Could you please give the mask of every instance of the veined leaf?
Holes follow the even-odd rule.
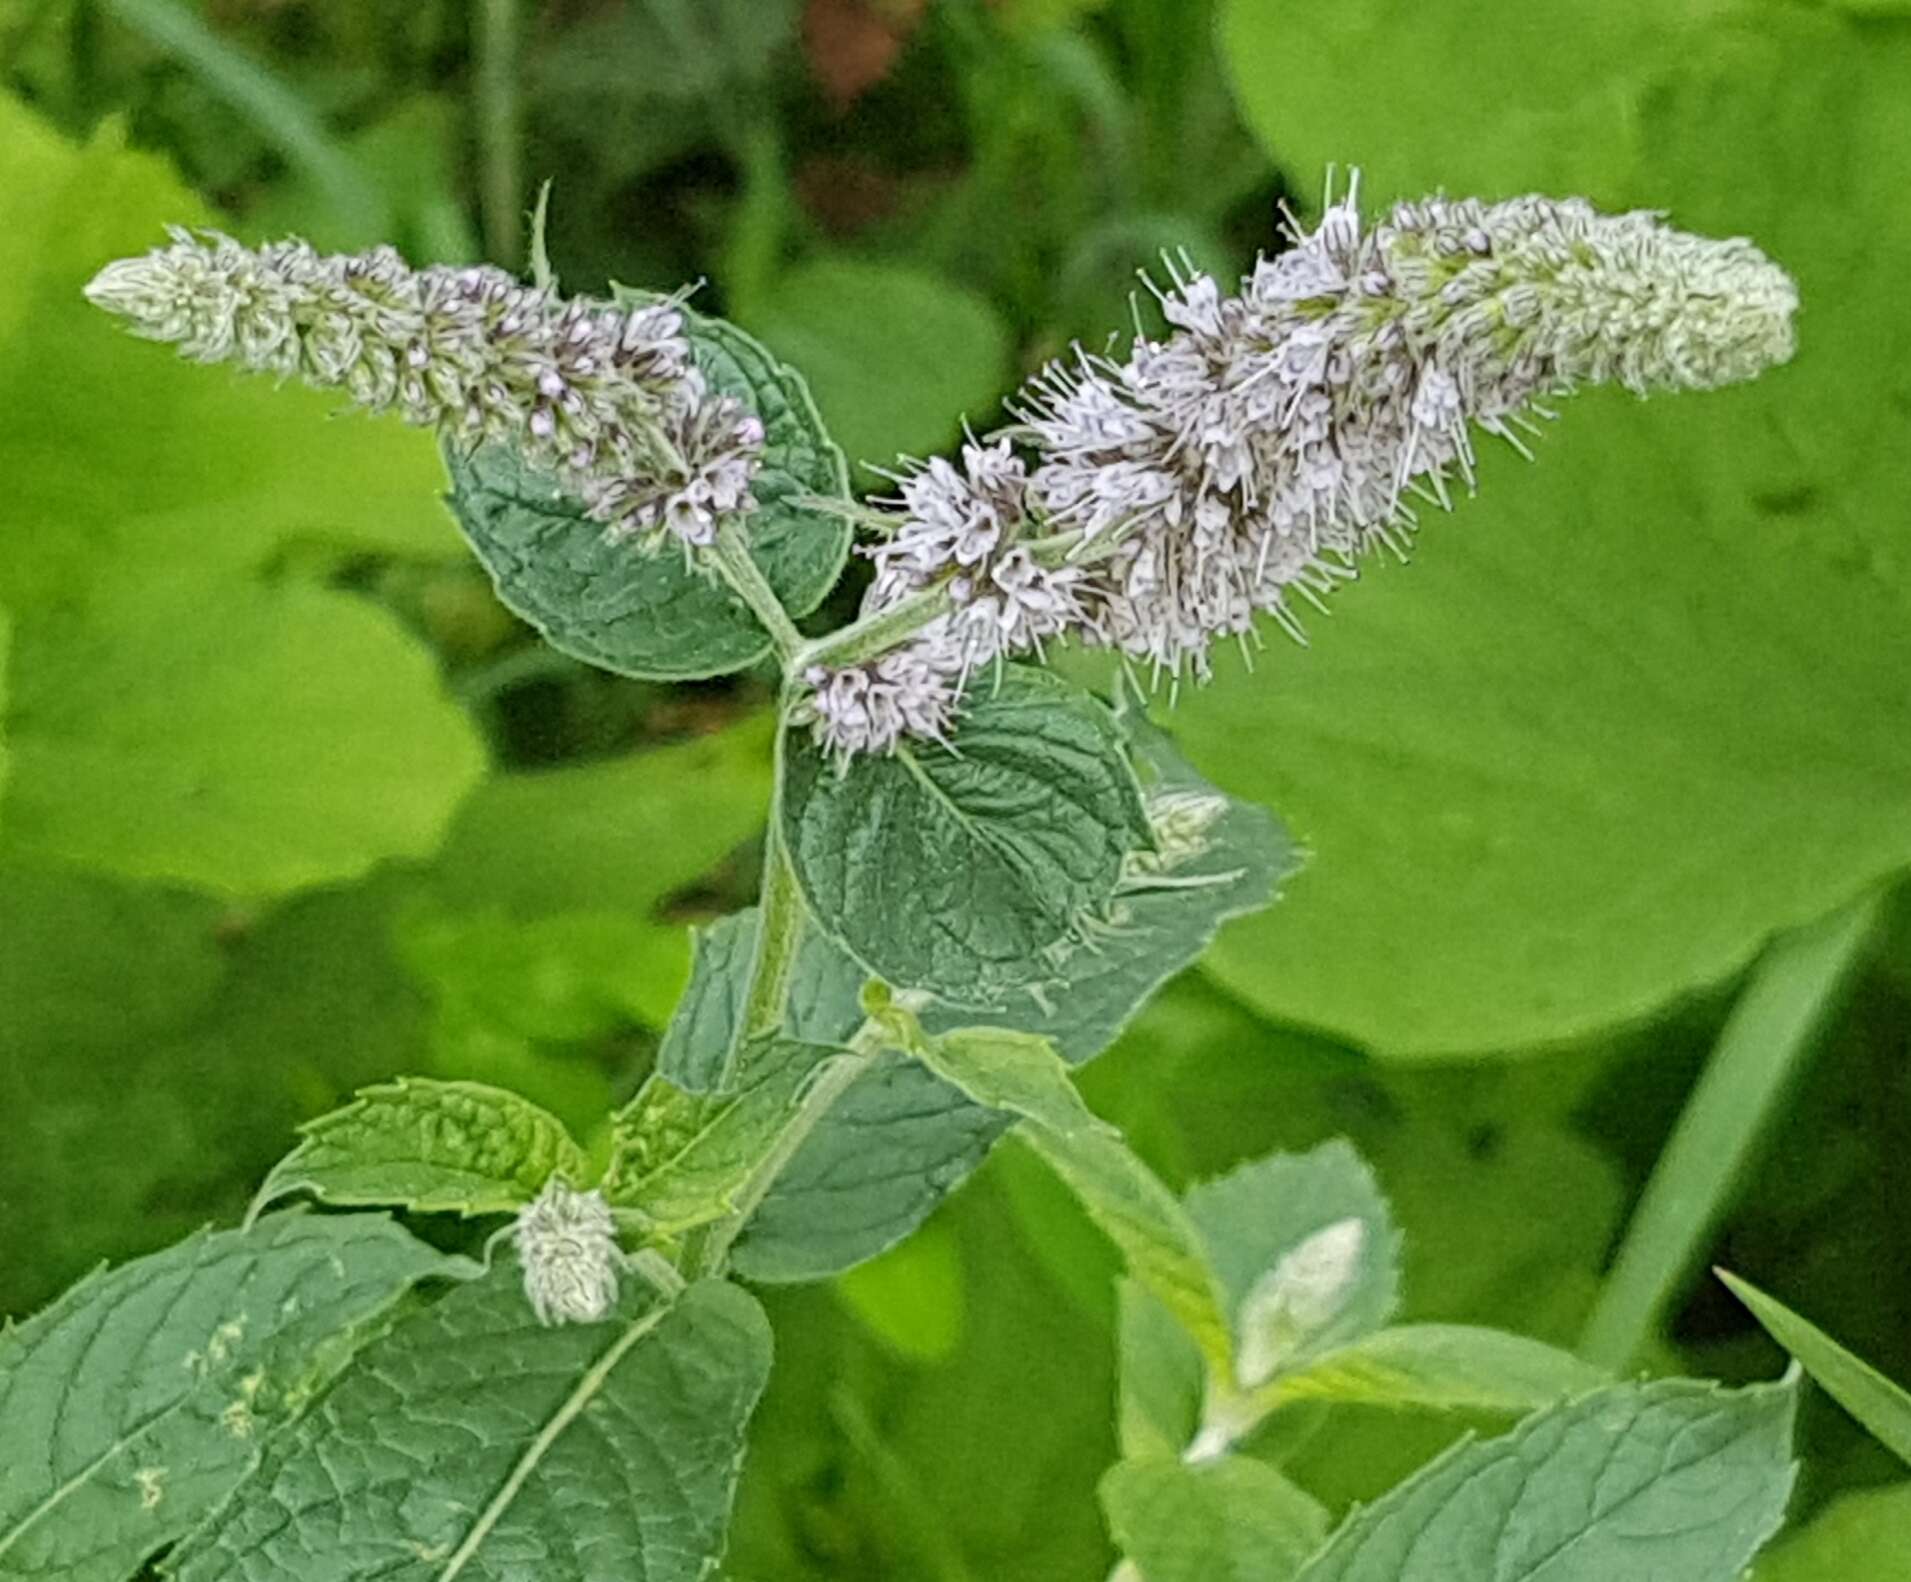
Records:
[[[1231,1367],[1232,1345],[1221,1292],[1195,1225],[1178,1200],[1128,1147],[1118,1131],[1097,1119],[1081,1100],[1060,1057],[1045,1039],[1004,1029],[972,1027],[921,1040],[910,1053],[977,1104],[1015,1116],[1022,1123],[1021,1134],[1074,1191],[1091,1217],[1120,1249],[1134,1279],[1159,1300],[1196,1340],[1210,1366],[1226,1375]]]
[[[652,553],[605,541],[604,530],[548,476],[527,470],[508,448],[493,445],[469,454],[446,448],[452,488],[448,503],[505,602],[563,652],[616,673],[659,679],[688,679],[722,674],[751,665],[769,651],[770,639],[742,601],[709,571],[693,566],[673,544]],[[805,496],[848,497],[844,457],[827,435],[801,378],[735,326],[685,310],[685,322],[700,368],[715,391],[735,397],[761,417],[767,436],[763,461],[752,488],[760,508],[745,520],[752,556],[791,614],[800,616],[815,607],[839,575],[851,535],[848,519],[802,505]]]
[[[476,1272],[465,1260],[440,1255],[381,1216],[318,1217],[297,1214],[272,1217],[251,1230],[203,1234],[78,1284],[49,1309],[0,1336],[0,1579],[117,1582],[157,1550],[189,1530],[241,1479],[271,1431],[299,1413],[349,1351],[351,1331],[373,1320],[417,1280]]]
[[[361,1091],[351,1105],[304,1124],[302,1143],[274,1168],[258,1194],[261,1203],[303,1190],[338,1205],[394,1205],[421,1212],[454,1212],[466,1215],[509,1213],[533,1200],[554,1173],[580,1188],[588,1183],[589,1165],[582,1150],[555,1117],[514,1093],[475,1082],[406,1078]]]
[[[1806,1320],[1747,1281],[1721,1270],[1718,1276],[1750,1310],[1764,1328],[1802,1365],[1812,1378],[1881,1443],[1911,1465],[1911,1394]]]
[[[1797,1392],[1789,1383],[1730,1391],[1690,1380],[1613,1387],[1529,1418],[1504,1437],[1460,1444],[1375,1503],[1352,1514],[1300,1574],[1304,1582],[1453,1582],[1457,1578],[1492,1577],[1497,1582],[1610,1582],[1619,1577],[1661,1577],[1682,1582],[1734,1582],[1782,1520],[1796,1471],[1789,1451]]]
[[[824,1046],[771,1038],[745,1047],[735,1083],[720,1093],[693,1093],[654,1073],[630,1105],[614,1119],[612,1161],[603,1187],[610,1203],[639,1215],[652,1233],[670,1236],[723,1217],[734,1209],[735,1196],[794,1117],[802,1090],[824,1064],[841,1052]]]
[[[1119,726],[1103,705],[1049,673],[1009,665],[997,684],[978,679],[949,748],[912,742],[888,757],[859,756],[842,770],[804,731],[786,739],[781,811],[791,864],[817,923],[874,974],[900,987],[926,990],[954,1004],[987,1007],[1020,990],[1040,999],[1043,986],[1066,981],[1066,962],[1091,948],[1092,932],[1107,919],[1127,858],[1152,847],[1153,838]]]
[[[1277,1379],[1258,1399],[1270,1410],[1295,1401],[1312,1400],[1419,1409],[1527,1413],[1610,1384],[1610,1376],[1566,1351],[1506,1332],[1469,1325],[1419,1324],[1389,1327],[1315,1357]]]
[[[268,1445],[256,1471],[169,1561],[175,1582],[508,1582],[598,1582],[610,1577],[695,1582],[709,1575],[722,1548],[746,1424],[768,1374],[771,1339],[762,1311],[742,1289],[713,1281],[692,1286],[668,1306],[633,1287],[606,1323],[543,1327],[530,1312],[514,1262],[504,1258],[484,1278],[456,1290],[361,1351],[311,1413]]]
[[[1265,905],[1296,861],[1291,840],[1266,810],[1227,798],[1193,772],[1123,691],[1115,706],[1144,789],[1146,811],[1167,837],[1162,850],[1129,861],[1108,915],[1114,926],[1069,958],[1064,980],[1048,987],[1040,1004],[1021,996],[991,1013],[1002,1021],[1053,1039],[1066,1061],[1079,1065],[1101,1053],[1160,984],[1198,958],[1222,921]],[[737,1267],[753,1280],[819,1279],[875,1254],[909,1232],[982,1159],[1006,1122],[965,1102],[913,1061],[887,1052],[824,1119],[779,1179],[736,1247]],[[753,918],[743,912],[700,935],[700,964],[665,1041],[662,1069],[695,1074],[696,1052],[721,1055],[742,1002]],[[827,1043],[847,1038],[862,1019],[857,997],[865,972],[813,929],[805,940],[791,995],[791,1033]],[[932,1005],[921,1018],[932,1033],[975,1020],[973,1013]]]
[[[1175,1456],[1151,1456],[1119,1462],[1105,1477],[1099,1490],[1117,1544],[1140,1568],[1147,1582],[1289,1582],[1320,1544],[1329,1527],[1327,1511],[1270,1465],[1243,1457],[1227,1456],[1191,1464]]]
[[[1304,1155],[1278,1154],[1242,1165],[1224,1177],[1197,1184],[1187,1193],[1187,1211],[1199,1229],[1230,1305],[1243,1376],[1236,1382],[1250,1389],[1322,1352],[1368,1335],[1386,1322],[1398,1304],[1400,1237],[1372,1172],[1349,1143],[1334,1140]],[[1328,1271],[1303,1266],[1324,1234],[1345,1235],[1344,1262]],[[1333,1277],[1334,1290],[1317,1290],[1324,1273]]]

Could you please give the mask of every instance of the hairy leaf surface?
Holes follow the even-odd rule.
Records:
[[[511,1212],[532,1200],[555,1173],[579,1188],[586,1184],[589,1163],[560,1121],[519,1095],[480,1083],[408,1078],[362,1091],[351,1105],[304,1124],[302,1143],[273,1169],[260,1191],[260,1202],[307,1190],[325,1202],[342,1205],[395,1205],[418,1211],[479,1215]]]
[[[1327,1510],[1271,1466],[1240,1456],[1225,1456],[1192,1465],[1168,1454],[1125,1460],[1110,1470],[1101,1484],[1100,1495],[1118,1545],[1141,1569],[1148,1582],[1289,1582],[1325,1537],[1329,1523]]]
[[[1301,1575],[1305,1582],[1449,1582],[1458,1577],[1493,1577],[1498,1582],[1606,1582],[1621,1576],[1655,1576],[1686,1582],[1733,1582],[1781,1522],[1796,1471],[1789,1451],[1797,1391],[1789,1385],[1764,1385],[1737,1391],[1677,1380],[1615,1387],[1534,1416],[1500,1439],[1463,1443],[1370,1506],[1353,1513]]]
[[[78,1284],[52,1307],[0,1336],[0,1579],[116,1582],[159,1548],[190,1530],[248,1471],[270,1431],[298,1413],[343,1356],[348,1332],[372,1319],[421,1278],[467,1274],[474,1266],[433,1251],[382,1216],[325,1217],[273,1216],[251,1230],[202,1235]]]
[[[977,1006],[1065,981],[1068,960],[1089,946],[1090,931],[1109,911],[1125,859],[1153,842],[1117,722],[1100,703],[1048,673],[1010,665],[997,684],[979,677],[949,748],[913,742],[889,756],[862,755],[840,768],[805,732],[793,732],[786,743],[781,816],[791,863],[818,924],[873,973],[900,987],[926,990],[952,1003]]]
[[[699,1582],[721,1554],[746,1423],[768,1375],[771,1336],[761,1310],[741,1288],[712,1282],[693,1286],[667,1308],[633,1288],[606,1323],[545,1328],[532,1315],[512,1261],[503,1259],[486,1277],[458,1289],[364,1349],[311,1412],[268,1446],[257,1472],[175,1554],[168,1570],[179,1582],[519,1582],[595,1582],[633,1576],[652,1582]]]

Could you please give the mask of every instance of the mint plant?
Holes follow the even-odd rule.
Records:
[[[1011,1132],[1067,1186],[1121,1254],[1120,1458],[1101,1490],[1128,1577],[1179,1579],[1736,1578],[1781,1521],[1790,1488],[1795,1379],[1730,1392],[1698,1381],[1625,1382],[1535,1340],[1471,1326],[1398,1323],[1401,1234],[1372,1175],[1346,1144],[1261,1159],[1177,1195],[1084,1103],[1071,1078],[1228,919],[1270,904],[1298,860],[1277,820],[1204,781],[1147,713],[1149,699],[1207,674],[1216,642],[1287,627],[1475,483],[1475,431],[1514,445],[1577,386],[1699,391],[1748,379],[1791,355],[1794,286],[1759,250],[1565,199],[1406,203],[1368,225],[1352,186],[1229,294],[1185,264],[1157,291],[1167,333],[1050,366],[959,457],[899,466],[893,496],[862,503],[797,371],[678,297],[582,301],[490,268],[410,269],[390,248],[345,258],[179,230],[155,253],[106,265],[87,290],[95,304],[190,358],[308,382],[441,435],[453,513],[505,600],[562,652],[624,675],[678,680],[771,663],[779,677],[778,770],[757,905],[697,934],[692,976],[648,1080],[591,1146],[530,1100],[495,1086],[418,1078],[378,1087],[316,1121],[262,1185],[251,1219],[89,1280],[0,1339],[0,1577],[268,1579],[705,1578],[719,1566],[752,1411],[771,1371],[770,1329],[748,1285],[828,1279],[900,1242]],[[1505,1431],[1460,1445],[1341,1522],[1305,1490],[1305,1411],[1330,1403],[1470,1415]],[[858,533],[875,570],[856,621],[807,634]],[[1071,643],[1113,649],[1124,664],[1103,699],[1044,663]],[[481,1257],[440,1253],[421,1233],[440,1215],[482,1222]]]

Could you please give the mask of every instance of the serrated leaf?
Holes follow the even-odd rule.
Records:
[[[638,1576],[649,1582],[701,1582],[722,1550],[747,1421],[768,1375],[772,1339],[761,1309],[741,1288],[711,1281],[692,1286],[666,1307],[634,1285],[605,1323],[543,1327],[532,1313],[508,1258],[363,1349],[311,1412],[267,1447],[256,1473],[173,1554],[167,1573],[178,1582],[481,1582],[590,1582]]]
[[[377,1316],[418,1280],[472,1273],[473,1266],[430,1249],[382,1216],[325,1217],[274,1216],[250,1230],[197,1235],[169,1249],[81,1282],[49,1309],[0,1336],[0,1577],[68,1582],[115,1582],[203,1517],[250,1468],[267,1434],[298,1413],[341,1356],[324,1357],[324,1347]]]
[[[982,1106],[1015,1116],[1021,1123],[1020,1134],[1071,1187],[1092,1219],[1121,1250],[1131,1275],[1167,1308],[1197,1342],[1210,1366],[1226,1375],[1231,1365],[1232,1344],[1221,1291],[1194,1223],[1179,1201],[1128,1147],[1119,1132],[1094,1116],[1081,1100],[1060,1057],[1046,1040],[1004,1029],[972,1027],[924,1039],[909,1051],[942,1079]]]
[[[1790,1446],[1797,1391],[1787,1383],[1730,1391],[1691,1380],[1614,1387],[1530,1417],[1502,1438],[1463,1443],[1345,1522],[1301,1574],[1303,1582],[1450,1582],[1457,1577],[1491,1577],[1500,1582],[1609,1582],[1615,1577],[1662,1577],[1680,1582],[1733,1582],[1781,1523],[1795,1475]]]
[[[985,1007],[1014,992],[1065,981],[1067,960],[1088,948],[1088,932],[1112,902],[1125,858],[1153,841],[1118,726],[1104,706],[1050,673],[1009,665],[998,682],[979,678],[948,747],[912,742],[888,756],[863,755],[840,767],[803,731],[787,738],[780,813],[792,867],[818,924],[873,973],[900,987],[926,990],[952,1003]]]
[[[605,1197],[616,1207],[638,1214],[651,1233],[668,1236],[720,1219],[733,1210],[737,1194],[794,1118],[803,1088],[839,1050],[783,1039],[768,1039],[744,1047],[735,1081],[719,1093],[692,1093],[656,1073],[613,1122],[613,1156],[604,1184]]]
[[[1269,1365],[1285,1371],[1322,1352],[1355,1340],[1383,1326],[1398,1304],[1400,1235],[1370,1169],[1350,1145],[1337,1139],[1303,1155],[1278,1154],[1242,1165],[1228,1175],[1193,1186],[1186,1196],[1187,1212],[1200,1231],[1234,1317],[1234,1332],[1243,1363],[1270,1346]],[[1285,1323],[1285,1314],[1257,1314],[1254,1301],[1271,1272],[1319,1233],[1353,1220],[1360,1228],[1354,1255],[1330,1309],[1312,1325],[1277,1337],[1252,1333],[1249,1326],[1262,1317]],[[1254,1386],[1266,1373],[1239,1382]]]
[[[1325,1537],[1329,1523],[1325,1508],[1268,1464],[1230,1455],[1191,1464],[1172,1455],[1125,1459],[1109,1471],[1100,1486],[1101,1499],[1118,1546],[1137,1565],[1147,1582],[1289,1582]]]
[[[1114,926],[1068,959],[1065,979],[1047,987],[1041,1004],[1024,998],[992,1015],[1052,1039],[1070,1064],[1082,1064],[1102,1052],[1161,983],[1197,959],[1224,920],[1266,905],[1295,860],[1293,844],[1267,810],[1223,797],[1180,758],[1167,736],[1147,723],[1124,692],[1116,707],[1153,813],[1182,827],[1174,852],[1131,863],[1110,909]],[[891,1051],[823,1120],[780,1178],[735,1250],[739,1266],[754,1280],[823,1278],[879,1251],[904,1235],[979,1163],[1005,1122],[962,1102],[915,1064]],[[687,992],[662,1056],[668,1067],[694,1049],[721,1054],[744,992],[751,913],[719,923],[704,946],[708,964]],[[812,931],[806,936],[791,998],[792,1033],[824,1042],[845,1040],[860,1021],[861,968]],[[975,1017],[959,1009],[932,1006],[922,1017],[929,1031],[945,1031]]]
[[[770,639],[745,604],[709,571],[694,565],[673,545],[653,553],[605,541],[604,530],[548,476],[526,469],[506,446],[485,446],[470,454],[449,446],[445,457],[453,486],[447,501],[504,602],[565,653],[615,673],[655,679],[695,679],[743,669],[769,653]],[[803,506],[804,496],[848,497],[844,458],[825,432],[801,378],[734,326],[684,310],[698,364],[714,391],[735,397],[760,416],[768,439],[752,489],[760,507],[744,523],[752,556],[792,616],[813,609],[839,576],[850,540],[849,519]]]
[[[1524,1337],[1475,1325],[1417,1324],[1390,1327],[1319,1355],[1281,1376],[1256,1402],[1267,1410],[1305,1399],[1401,1408],[1522,1414],[1610,1384],[1610,1375],[1565,1351]]]
[[[1803,1366],[1813,1379],[1880,1442],[1907,1463],[1911,1465],[1911,1394],[1792,1310],[1743,1279],[1721,1270],[1718,1276],[1751,1311],[1760,1324]]]
[[[304,1190],[336,1205],[392,1205],[422,1212],[454,1212],[466,1215],[510,1213],[533,1199],[554,1174],[579,1187],[587,1184],[589,1167],[582,1150],[555,1117],[516,1094],[475,1082],[407,1078],[361,1091],[351,1105],[304,1124],[302,1143],[274,1168],[259,1192],[261,1203]]]

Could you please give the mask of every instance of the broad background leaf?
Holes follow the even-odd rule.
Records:
[[[967,412],[980,428],[992,426],[992,409],[1010,372],[1012,348],[1007,327],[986,299],[933,274],[909,266],[824,256],[802,263],[779,277],[748,324],[776,354],[803,370],[830,428],[850,460],[893,469],[901,456],[929,456],[959,438],[955,415]]]
[[[1230,989],[1267,1012],[1346,1035],[1388,1056],[1437,1056],[1551,1043],[1640,1015],[1744,965],[1771,933],[1816,918],[1911,857],[1911,609],[1903,502],[1911,483],[1904,433],[1911,327],[1896,307],[1911,256],[1911,135],[1911,31],[1795,4],[1529,7],[1516,0],[1304,6],[1231,0],[1223,34],[1242,106],[1302,192],[1331,161],[1363,163],[1370,203],[1435,189],[1495,196],[1535,188],[1669,210],[1676,224],[1716,234],[1749,234],[1798,276],[1803,302],[1798,360],[1746,389],[1639,404],[1610,393],[1573,400],[1532,468],[1496,448],[1484,458],[1479,499],[1429,523],[1409,569],[1376,565],[1309,629],[1312,642],[1184,701],[1177,722],[1189,754],[1229,790],[1278,805],[1317,860],[1280,911],[1231,929],[1210,960]]]
[[[1752,1571],[1753,1582],[1896,1582],[1903,1572],[1905,1555],[1911,1555],[1911,1483],[1842,1494],[1805,1526],[1777,1543]]]
[[[545,1328],[530,1313],[514,1263],[504,1258],[485,1277],[456,1290],[361,1351],[311,1413],[268,1446],[257,1473],[173,1555],[168,1572],[180,1582],[280,1578],[292,1571],[304,1582],[432,1582],[462,1553],[464,1576],[501,1582],[532,1569],[548,1582],[579,1582],[614,1574],[686,1582],[706,1577],[723,1544],[746,1425],[769,1371],[770,1334],[760,1309],[741,1288],[709,1282],[691,1287],[660,1317],[633,1288],[606,1323]]]
[[[194,1525],[241,1478],[269,1432],[298,1413],[347,1353],[349,1331],[375,1317],[418,1279],[473,1273],[474,1265],[440,1255],[381,1216],[320,1217],[299,1214],[270,1217],[251,1231],[194,1236],[168,1250],[84,1281],[46,1311],[0,1336],[0,1578],[112,1582]]]
[[[293,545],[321,556],[356,548],[415,556],[454,553],[455,539],[433,520],[431,441],[395,423],[326,420],[338,400],[182,364],[165,349],[136,341],[83,299],[80,287],[106,261],[163,243],[165,223],[204,223],[207,212],[153,158],[129,152],[111,127],[82,149],[65,144],[11,99],[0,101],[0,145],[8,151],[0,230],[0,405],[11,415],[0,438],[0,470],[8,479],[7,525],[0,537],[0,594],[16,622],[7,731],[14,756],[6,848],[247,894],[268,894],[362,873],[384,857],[426,855],[483,765],[475,737],[422,655],[389,617],[344,594],[307,586],[263,587],[258,574]]]
[[[1503,1582],[1607,1582],[1616,1575],[1646,1574],[1694,1582],[1733,1582],[1782,1520],[1795,1472],[1789,1448],[1797,1392],[1789,1385],[1758,1386],[1735,1392],[1685,1380],[1617,1387],[1532,1417],[1500,1439],[1463,1444],[1369,1507],[1354,1512],[1301,1574],[1306,1582],[1449,1582],[1454,1577],[1491,1576]]]

